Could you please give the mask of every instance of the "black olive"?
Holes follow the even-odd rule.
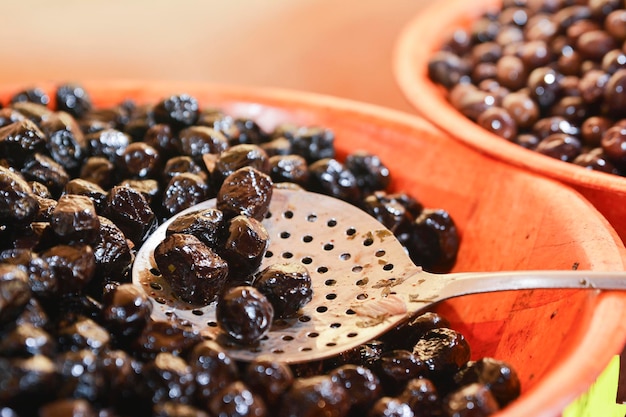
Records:
[[[130,338],[139,335],[146,326],[150,318],[152,310],[152,304],[144,292],[136,286],[131,284],[122,284],[105,293],[102,304],[102,318],[103,322],[113,335],[120,338]]]
[[[214,395],[208,402],[208,408],[211,414],[218,416],[264,417],[268,415],[267,407],[262,399],[259,395],[253,392],[241,381],[236,381],[223,388]]]
[[[194,124],[198,118],[199,108],[199,104],[195,98],[187,94],[181,94],[179,95],[173,95],[158,102],[153,109],[153,116],[156,123],[166,123],[177,129],[190,126]]]
[[[279,415],[282,417],[297,416],[295,415],[310,417],[322,415],[345,416],[349,410],[351,405],[348,397],[348,393],[340,382],[333,380],[329,375],[320,375],[311,377],[296,379],[289,390],[282,397]]]
[[[278,405],[281,397],[291,386],[294,380],[294,376],[290,367],[286,364],[282,362],[266,360],[258,358],[249,363],[245,369],[244,378],[250,389],[262,397],[266,405],[272,408]]]
[[[428,371],[424,376],[428,377],[437,385],[438,389],[442,390],[442,386],[451,386],[449,382],[455,373],[469,361],[470,357],[470,347],[464,336],[460,333],[452,329],[446,328],[436,328],[426,332],[413,348],[413,354],[424,364]]]
[[[201,403],[206,404],[211,397],[218,391],[231,383],[239,379],[239,372],[236,364],[228,355],[220,345],[213,341],[202,341],[194,346],[187,356],[187,360],[191,367],[196,383],[196,397]]]
[[[217,196],[216,207],[222,211],[229,218],[242,214],[253,218],[261,222],[268,212],[273,190],[271,178],[266,174],[252,167],[243,167],[228,175],[220,188]]]
[[[521,390],[519,378],[515,370],[508,363],[491,358],[482,358],[476,361],[469,361],[454,377],[455,383],[459,386],[469,385],[473,383],[481,383],[489,389],[501,408],[504,407],[519,396]]]
[[[269,332],[274,316],[273,307],[267,298],[254,287],[246,286],[239,286],[228,289],[220,298],[216,310],[216,317],[219,325],[228,335],[241,344],[253,344],[257,342]]]
[[[294,316],[305,305],[310,301],[313,295],[311,278],[307,269],[304,265],[297,263],[279,263],[270,265],[258,273],[253,280],[253,286],[266,296],[274,308],[275,317],[280,318],[284,318]]]
[[[192,403],[196,388],[194,378],[191,372],[191,368],[185,360],[168,352],[158,353],[155,358],[144,366],[142,375],[151,393],[151,399],[153,403],[157,403],[161,401],[174,401],[179,403],[188,404]]]
[[[500,410],[497,402],[487,387],[479,383],[475,383],[463,387],[447,396],[444,400],[444,409],[447,415],[457,417],[486,417]]]
[[[55,94],[56,102],[56,110],[64,111],[75,117],[80,118],[90,111],[92,107],[91,98],[85,89],[80,85],[68,83],[69,84],[63,84],[58,86]]]
[[[163,277],[170,285],[174,294],[185,301],[200,305],[207,305],[215,299],[224,287],[229,270],[228,264],[213,250],[193,235],[185,234],[171,234],[158,244],[154,251],[154,259]]]

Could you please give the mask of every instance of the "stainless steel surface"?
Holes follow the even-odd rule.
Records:
[[[270,235],[269,257],[265,257],[261,269],[268,264],[287,261],[299,262],[306,266],[312,276],[314,296],[296,318],[275,323],[266,340],[262,340],[258,346],[249,347],[228,343],[224,346],[234,358],[247,361],[259,355],[266,355],[291,363],[317,360],[340,353],[376,337],[434,303],[452,297],[474,293],[537,288],[577,288],[626,290],[626,274],[594,271],[537,271],[437,274],[426,273],[413,264],[396,238],[375,219],[354,206],[330,197],[303,191],[275,190],[270,209],[271,216],[263,222]],[[161,226],[140,249],[133,267],[133,282],[143,288],[153,301],[155,319],[167,320],[171,315],[187,320],[208,337],[226,341],[215,321],[215,303],[204,306],[193,306],[177,300],[169,291],[167,283],[151,272],[157,268],[152,254],[155,246],[164,238],[168,222]],[[212,200],[187,210],[191,211],[215,206]]]

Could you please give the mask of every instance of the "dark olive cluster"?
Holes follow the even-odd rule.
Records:
[[[625,176],[626,172],[626,29],[626,8],[620,0],[562,1],[504,0],[501,9],[485,13],[467,28],[454,30],[441,47],[430,59],[427,67],[430,78],[447,89],[449,102],[459,111],[485,129],[512,142],[545,155],[590,169]]]
[[[251,363],[234,362],[215,341],[205,340],[190,324],[173,316],[166,320],[152,320],[152,304],[143,289],[130,283],[130,271],[137,249],[164,220],[197,203],[217,196],[217,209],[200,212],[171,224],[163,248],[163,269],[176,268],[185,255],[176,252],[179,248],[212,247],[225,264],[201,251],[192,254],[207,262],[217,286],[202,286],[192,275],[182,276],[175,294],[186,300],[206,302],[223,295],[222,323],[230,336],[255,339],[265,315],[260,299],[270,300],[275,315],[289,318],[310,295],[307,272],[288,264],[278,264],[253,273],[265,243],[258,223],[273,186],[302,187],[346,199],[369,211],[397,234],[414,258],[433,270],[447,270],[454,261],[459,242],[453,222],[444,210],[426,209],[408,194],[387,192],[390,172],[374,154],[355,151],[342,162],[335,159],[334,133],[326,128],[283,125],[268,133],[251,120],[228,116],[219,110],[201,107],[193,96],[180,93],[149,105],[128,100],[108,108],[94,108],[88,93],[79,85],[63,84],[49,97],[42,89],[30,88],[17,93],[0,110],[0,416],[42,416],[73,415],[96,416],[347,416],[426,415],[438,416],[489,415],[520,395],[516,373],[505,363],[491,359],[471,361],[468,343],[441,318],[429,313],[379,339],[326,361],[291,366],[259,358]],[[228,279],[243,285],[219,286]]]
[[[228,200],[223,199],[222,187],[215,205],[221,208],[200,209],[185,213],[175,218],[166,228],[165,237],[154,249],[154,259],[160,274],[168,284],[177,298],[202,307],[217,300],[216,317],[221,329],[241,344],[257,343],[269,330],[274,318],[280,319],[293,316],[312,299],[312,282],[307,268],[300,263],[282,262],[259,269],[269,243],[269,235],[259,219],[266,215],[272,192],[271,181],[253,168],[245,167],[239,169],[225,179],[225,183],[231,182],[240,186],[228,193]],[[234,215],[234,212],[247,213],[258,212],[257,218],[242,214]],[[228,209],[234,204],[237,210]]]

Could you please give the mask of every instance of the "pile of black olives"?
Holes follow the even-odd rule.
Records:
[[[484,128],[516,144],[554,158],[590,169],[622,176],[626,175],[626,9],[620,0],[504,0],[501,9],[485,13],[468,28],[452,31],[439,51],[430,58],[427,68],[430,78],[447,89],[449,102],[460,112]]]
[[[221,297],[225,330],[248,343],[260,328],[241,322],[241,299],[269,298],[275,315],[289,317],[311,296],[306,272],[293,265],[277,265],[255,272],[264,241],[258,220],[274,187],[300,187],[342,198],[368,211],[396,233],[415,262],[432,271],[447,271],[455,261],[459,238],[453,221],[445,210],[424,208],[416,199],[402,192],[387,192],[390,172],[377,156],[356,150],[343,161],[335,160],[334,133],[327,128],[281,125],[268,133],[250,119],[232,117],[215,108],[202,108],[192,95],[175,94],[148,105],[127,100],[109,108],[94,108],[88,93],[79,84],[60,84],[51,96],[39,88],[28,88],[13,95],[0,110],[0,416],[281,416],[487,416],[520,396],[520,384],[515,372],[507,363],[490,358],[471,360],[467,340],[436,313],[425,314],[374,341],[325,361],[290,366],[260,357],[251,363],[234,362],[215,341],[203,339],[188,323],[173,316],[164,321],[151,320],[152,304],[142,289],[130,283],[130,271],[137,249],[162,222],[192,205],[216,196],[223,200],[218,209],[183,219],[168,230],[171,246],[163,248],[165,270],[183,259],[171,249],[202,244],[219,249],[211,270],[219,286],[202,287],[188,275],[175,292],[184,301],[205,303]],[[296,290],[295,298],[285,301],[284,285]]]

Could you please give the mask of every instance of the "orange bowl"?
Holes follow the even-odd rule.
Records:
[[[394,190],[407,191],[428,207],[446,208],[460,229],[462,243],[454,271],[556,269],[573,269],[622,271],[626,269],[626,249],[612,227],[591,204],[576,192],[556,182],[521,170],[472,150],[420,118],[377,106],[313,94],[270,89],[253,89],[192,83],[119,81],[115,82],[82,82],[96,106],[110,106],[128,98],[140,103],[154,102],[167,95],[184,92],[195,96],[202,106],[216,106],[233,115],[251,117],[267,130],[282,122],[324,126],[334,130],[339,157],[358,148],[377,153],[392,171]],[[626,292],[586,290],[533,290],[461,297],[441,303],[436,309],[451,321],[454,328],[463,332],[472,347],[473,359],[489,356],[508,361],[517,369],[522,383],[522,396],[497,415],[502,416],[556,416],[569,403],[589,387],[626,340]],[[0,100],[5,102],[19,87],[0,86]],[[54,85],[37,84],[52,93]]]
[[[506,140],[482,128],[459,112],[447,101],[445,89],[431,81],[428,75],[428,61],[441,46],[454,28],[467,28],[487,11],[497,10],[501,5],[501,0],[480,0],[474,1],[451,0],[443,2],[434,2],[411,20],[402,31],[395,45],[393,66],[396,80],[406,98],[419,114],[462,142],[485,154],[508,163],[570,185],[586,197],[612,224],[622,239],[626,239],[626,178],[597,171],[593,171],[534,152]]]

